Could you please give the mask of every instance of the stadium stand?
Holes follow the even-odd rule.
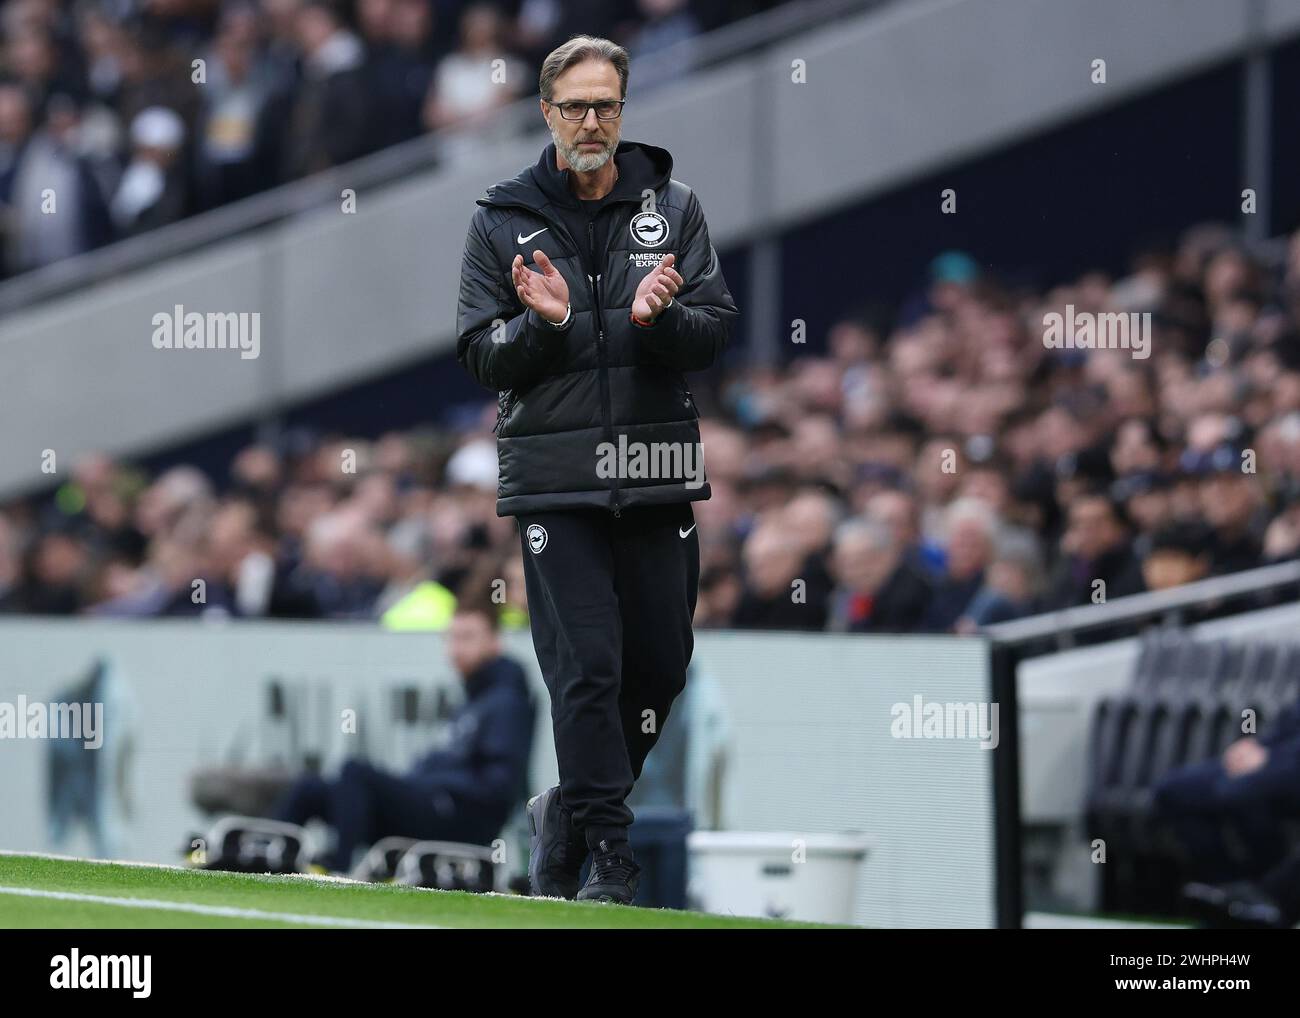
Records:
[[[775,3],[762,0],[622,0],[612,3],[560,3],[555,0],[479,4],[462,0],[271,0],[265,3],[186,0],[67,3],[22,0],[5,4],[0,33],[0,209],[30,211],[0,216],[0,280],[226,204],[438,129],[482,125],[500,107],[530,92],[543,55],[577,29],[614,38],[642,59]],[[56,183],[64,209],[56,228],[41,217],[30,195]],[[492,87],[492,61],[503,59],[507,88]]]
[[[807,629],[957,631],[1044,610],[1089,603],[1095,578],[1107,579],[1110,597],[1295,558],[1300,552],[1300,365],[1294,363],[1300,295],[1300,233],[1277,260],[1254,254],[1226,228],[1189,229],[1174,252],[1143,254],[1133,275],[1113,281],[1091,273],[1047,294],[1016,292],[965,259],[941,259],[917,312],[888,327],[853,317],[831,328],[826,355],[800,357],[781,373],[759,366],[733,366],[708,388],[704,438],[715,497],[699,507],[705,558],[699,624]],[[152,616],[224,611],[240,616],[378,619],[409,595],[426,603],[430,626],[449,617],[447,595],[518,570],[514,527],[494,516],[495,467],[487,409],[444,424],[378,438],[292,431],[277,445],[249,445],[228,465],[224,486],[184,465],[152,478],[128,462],[90,456],[52,496],[12,501],[0,511],[0,605],[9,611]],[[1100,310],[1154,306],[1158,353],[1148,362],[1045,350],[1033,327],[1047,309],[1068,303]],[[796,576],[808,579],[809,603],[792,607],[782,593]],[[888,539],[864,542],[842,524],[855,519],[875,524]],[[207,605],[194,605],[181,578],[207,579]],[[358,453],[355,475],[335,469],[345,448]],[[890,614],[903,583],[912,615]],[[403,608],[389,617],[407,628],[421,624]],[[1245,450],[1255,450],[1255,473],[1242,471]]]
[[[933,103],[909,80],[916,110],[906,135],[868,143],[891,158],[862,159],[848,130],[814,167],[777,160],[814,142],[744,144],[720,133],[761,122],[763,73],[788,59],[778,40],[682,87],[676,101],[727,109],[702,142],[690,124],[652,108],[649,123],[695,157],[689,179],[705,181],[727,273],[746,312],[738,351],[716,372],[692,381],[714,495],[698,507],[702,565],[698,628],[978,635],[1003,622],[1096,603],[1165,590],[1300,558],[1300,212],[1287,190],[1297,153],[1287,131],[1276,131],[1273,216],[1239,216],[1239,90],[1230,46],[1188,13],[1183,34],[1157,31],[1169,48],[1129,62],[1151,76],[1081,101],[1057,80],[971,114],[938,85]],[[121,292],[156,302],[171,269],[157,252],[201,252],[177,270],[195,278],[233,242],[210,297],[263,299],[287,352],[274,373],[212,383],[230,402],[195,400],[197,423],[173,444],[164,440],[166,414],[64,461],[57,486],[11,469],[0,506],[0,613],[125,618],[219,617],[369,621],[392,630],[441,630],[459,601],[505,580],[507,628],[528,628],[517,530],[495,515],[494,406],[449,357],[445,300],[416,301],[450,275],[428,250],[425,219],[405,233],[393,221],[455,205],[457,230],[488,175],[455,138],[458,125],[519,144],[538,55],[570,30],[570,13],[650,58],[765,3],[473,4],[362,0],[343,18],[317,0],[267,0],[259,8],[182,0],[118,14],[33,2],[6,6],[0,101],[0,205],[24,183],[23,160],[40,157],[67,175],[71,229],[37,250],[10,216],[1,307],[24,313],[2,338],[31,358],[51,350],[49,321],[104,322],[125,365],[140,317]],[[1180,767],[1214,759],[1237,737],[1244,707],[1266,728],[1300,697],[1300,652],[1289,644],[1158,631],[1145,637],[1130,687],[1089,712],[1084,825],[1111,849],[1097,906],[1106,911],[1176,913],[1189,862],[1153,805],[1160,782]],[[1065,310],[1150,316],[1149,355],[1046,348],[1044,317]],[[377,156],[393,158],[365,199],[383,212],[340,240],[335,186]],[[523,100],[489,113],[468,69],[502,50],[525,88],[495,98]],[[1277,93],[1300,78],[1290,13],[1275,16]],[[1019,838],[1015,754],[1002,751],[1013,779],[1000,781],[999,850]],[[211,76],[199,102],[176,55],[198,47]],[[965,218],[937,225],[935,194],[959,180]],[[59,390],[61,409],[41,414],[42,428],[56,430],[91,401]],[[121,369],[102,417],[133,401],[136,370]],[[159,228],[156,251],[125,241],[75,267],[77,253]],[[432,130],[448,143],[418,155],[406,180],[398,156]],[[765,307],[763,267],[779,246],[783,278]],[[1185,624],[1219,615],[1219,594],[1177,612]],[[875,39],[867,21],[799,44],[814,52],[830,36]],[[1080,632],[1079,645],[1140,632],[1128,624]],[[58,360],[34,360],[33,380],[73,377]],[[808,318],[807,346],[785,345],[785,321]],[[745,152],[733,178],[701,150]],[[1071,170],[1075,193],[1056,204],[1054,167]],[[837,53],[818,69],[891,65]],[[1123,154],[1081,173],[1079,150]],[[354,96],[384,97],[386,116],[349,104]],[[1006,4],[983,13],[1015,21],[1033,5]],[[390,293],[357,265],[404,280]],[[998,918],[1018,925],[1022,910],[1015,895]],[[1117,111],[1082,121],[1094,103],[1117,102]],[[232,226],[192,219],[220,207]],[[890,17],[890,48],[910,22]],[[859,261],[871,283],[844,282]],[[1019,884],[1018,856],[999,878]],[[172,392],[209,394],[190,379]]]

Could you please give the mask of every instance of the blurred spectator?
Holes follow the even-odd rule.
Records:
[[[177,537],[157,538],[151,545],[143,570],[123,583],[111,583],[104,591],[110,597],[93,608],[94,613],[107,616],[124,617],[197,616],[212,614],[230,614],[229,590],[217,576],[207,575],[203,559],[207,541],[202,538],[189,542]]]
[[[440,631],[450,625],[457,602],[456,595],[447,587],[433,579],[429,565],[432,555],[432,539],[429,527],[405,531],[406,540],[398,533],[390,534],[389,545],[394,564],[389,585],[376,603],[384,628],[395,630],[421,630]]]
[[[927,576],[942,571],[944,554],[942,545],[934,542],[922,543],[920,537],[917,502],[914,496],[902,491],[888,489],[873,496],[866,502],[865,510],[867,517],[884,525],[889,531],[898,548]]]
[[[998,538],[996,554],[988,569],[985,581],[972,598],[955,626],[957,633],[974,633],[982,627],[1008,621],[1032,613],[1041,585],[1042,563],[1036,538],[1026,531],[1006,531]]]
[[[804,558],[798,572],[811,599],[820,604],[825,601],[833,584],[829,570],[829,561],[833,536],[843,514],[842,506],[834,497],[822,490],[814,489],[797,492],[781,510],[779,518],[780,527],[795,540]]]
[[[77,69],[68,62],[62,60],[48,26],[30,20],[25,24],[7,26],[4,54],[5,64],[9,72],[31,100],[34,119],[40,121],[52,96],[59,94],[76,96],[80,92]]]
[[[93,99],[107,106],[115,102],[123,85],[126,42],[123,27],[106,14],[105,10],[94,4],[86,4],[79,7],[77,13],[79,42],[82,50],[88,92]]]
[[[744,544],[745,585],[732,623],[739,628],[782,630],[821,630],[825,628],[827,613],[827,592],[818,586],[810,587],[799,573],[807,560],[803,544],[779,522],[773,520],[756,527]]]
[[[270,614],[281,617],[322,618],[372,618],[373,607],[383,587],[382,564],[386,556],[383,543],[377,532],[357,513],[339,509],[315,518],[306,529],[303,558],[273,591]]]
[[[540,68],[541,62],[554,45],[580,33],[622,42],[626,27],[636,18],[632,0],[522,0],[515,24],[515,42],[531,64]]]
[[[1126,525],[1117,507],[1103,492],[1095,491],[1081,495],[1070,507],[1068,528],[1061,540],[1062,557],[1046,596],[1046,607],[1051,610],[1108,601],[1145,590],[1141,569],[1132,551]]]
[[[89,559],[84,543],[65,531],[54,530],[39,536],[30,548],[25,570],[25,582],[17,598],[23,611],[34,614],[67,615],[76,614],[85,604],[83,586],[87,578]]]
[[[182,50],[174,45],[162,23],[151,19],[140,19],[122,34],[121,63],[122,78],[115,100],[115,106],[123,122],[130,125],[143,110],[159,107],[175,111],[187,127],[194,122],[199,97],[192,76],[192,69]]]
[[[524,81],[526,73],[522,64],[508,53],[503,44],[503,20],[497,8],[489,4],[473,4],[464,10],[460,25],[460,46],[438,64],[425,104],[423,120],[427,129],[434,130],[450,127],[469,127],[481,123],[496,109],[523,95],[533,83]]]
[[[1195,464],[1203,474],[1200,486],[1200,508],[1202,516],[1212,528],[1212,570],[1218,574],[1234,572],[1259,564],[1262,553],[1261,533],[1262,527],[1260,491],[1256,480],[1243,470],[1243,459],[1240,451],[1230,446],[1221,446]]]
[[[1208,527],[1192,522],[1172,523],[1156,532],[1151,539],[1150,547],[1142,561],[1141,568],[1145,586],[1149,591],[1164,590],[1205,578],[1209,574],[1211,563],[1211,542]]]
[[[137,115],[131,126],[132,155],[110,204],[112,218],[120,235],[129,236],[180,220],[187,210],[188,197],[182,157],[185,129],[180,116],[172,110],[161,107],[150,107]]]
[[[209,538],[209,557],[211,574],[228,595],[230,611],[238,615],[252,618],[264,615],[268,612],[275,576],[274,540],[259,524],[257,510],[251,502],[232,500],[227,502],[212,516]]]
[[[907,545],[898,543],[882,523],[854,520],[843,524],[836,532],[833,562],[837,585],[831,599],[829,628],[834,631],[853,632],[909,632],[917,630],[926,615],[932,591],[929,579],[906,555]]]
[[[996,536],[996,517],[986,504],[977,499],[960,499],[952,504],[947,515],[946,528],[947,556],[944,570],[938,579],[922,622],[922,629],[933,632],[947,632],[953,629],[985,582],[985,572],[992,560]]]
[[[436,65],[444,55],[435,36],[435,5],[425,0],[360,0],[357,6],[360,30],[369,52],[368,73],[376,107],[378,146],[396,144],[416,136],[422,129],[422,108]]]
[[[671,82],[691,68],[694,58],[691,44],[701,31],[700,25],[686,0],[638,0],[637,7],[643,20],[628,44],[629,55],[634,59],[652,58],[651,69],[643,84],[647,87]]]
[[[22,88],[12,84],[0,84],[0,242],[0,263],[6,275],[37,268],[86,251],[105,241],[109,232],[101,194],[87,164],[69,144],[69,134],[56,128],[65,121],[59,111],[66,108],[66,102],[57,96],[49,101],[55,113],[49,128],[34,128],[32,103]]]
[[[1112,497],[1136,530],[1135,551],[1141,556],[1149,549],[1152,534],[1174,518],[1172,492],[1175,483],[1168,475],[1155,471],[1138,471],[1122,477],[1113,484],[1111,491]]]
[[[258,13],[252,6],[228,7],[222,16],[210,55],[206,59],[206,74],[196,126],[195,163],[199,205],[206,210],[247,196],[278,182],[283,155],[280,147],[288,114],[287,101],[271,63],[260,54]]]
[[[727,566],[715,566],[703,569],[700,578],[694,624],[696,628],[719,628],[729,626],[735,617],[744,590],[739,576]]]
[[[292,110],[285,145],[288,161],[288,176],[295,177],[327,169],[363,155],[371,149],[373,138],[366,95],[365,50],[359,38],[345,27],[337,10],[328,0],[307,0],[296,13],[294,26],[302,54],[302,77]]]

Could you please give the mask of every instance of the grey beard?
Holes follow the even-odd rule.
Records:
[[[552,129],[551,133],[558,152],[568,164],[570,168],[578,172],[590,172],[601,168],[610,158],[613,153],[613,147],[609,147],[598,153],[592,154],[585,154],[575,146],[571,146],[561,140],[556,131]]]

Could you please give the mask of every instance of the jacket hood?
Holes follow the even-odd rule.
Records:
[[[570,170],[559,170],[556,166],[556,149],[553,142],[545,148],[536,164],[527,168],[515,177],[502,181],[491,187],[478,203],[482,205],[507,205],[516,204],[537,210],[551,203],[577,208],[578,203],[569,186]],[[673,166],[672,157],[667,150],[643,143],[624,141],[617,146],[614,157],[620,173],[609,198],[640,200],[643,191],[648,188],[657,191],[669,181]]]

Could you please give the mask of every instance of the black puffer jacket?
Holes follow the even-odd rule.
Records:
[[[671,179],[672,157],[660,148],[625,142],[615,151],[619,178],[580,244],[571,225],[588,219],[567,188],[567,171],[555,170],[555,146],[548,146],[537,165],[489,189],[471,223],[465,250],[458,305],[458,359],[478,382],[498,392],[499,515],[580,507],[623,508],[707,499],[710,491],[702,472],[633,467],[609,474],[609,448],[673,450],[677,456],[700,457],[698,415],[682,372],[710,367],[724,347],[737,311],[722,275],[698,200],[688,186]],[[511,262],[518,252],[534,270],[533,251],[542,250],[566,279],[573,316],[568,329],[558,331],[520,303],[511,280]],[[637,286],[665,254],[672,252],[685,284],[651,328],[632,323],[630,312]],[[583,254],[595,241],[597,265],[584,264]],[[653,213],[642,208],[647,188],[655,193]]]

